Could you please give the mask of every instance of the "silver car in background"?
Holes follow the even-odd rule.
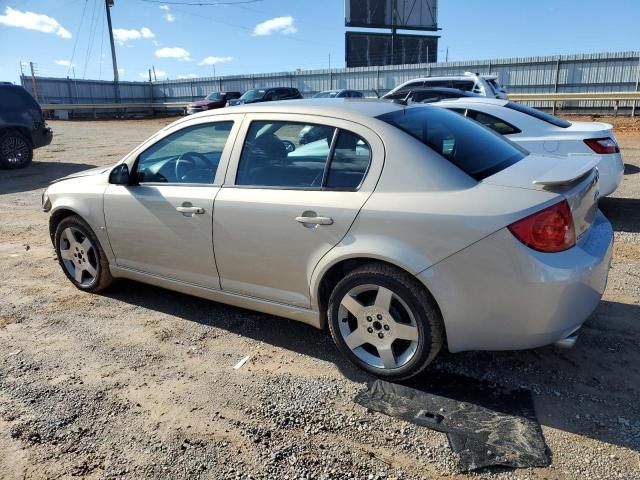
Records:
[[[148,139],[113,167],[87,171],[56,181],[43,194],[43,209],[50,213],[50,233],[64,274],[81,290],[97,291],[107,287],[114,278],[128,278],[218,301],[305,322],[329,330],[339,349],[356,365],[381,377],[397,380],[417,375],[445,345],[450,351],[524,349],[557,342],[572,343],[579,328],[597,306],[606,285],[612,246],[612,227],[597,209],[598,179],[595,163],[532,155],[488,129],[453,112],[430,106],[408,106],[380,100],[329,100],[323,99],[267,103],[201,113],[175,122]],[[300,144],[300,132],[307,127],[320,131],[312,142]]]

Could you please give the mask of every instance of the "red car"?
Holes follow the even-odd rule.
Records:
[[[213,92],[206,96],[205,99],[191,103],[187,108],[187,115],[213,109],[221,108],[225,106],[228,100],[240,98],[241,94],[240,92]]]

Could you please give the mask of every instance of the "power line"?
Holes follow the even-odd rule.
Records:
[[[247,4],[256,3],[264,0],[249,0],[227,1],[200,2],[178,1],[151,0],[150,0],[142,0],[143,2],[150,3],[161,4],[178,5],[201,6],[233,5],[243,4]]]
[[[85,0],[85,1],[81,17],[80,22],[78,25],[76,36],[69,65],[67,71],[67,77],[72,67],[76,49],[80,35],[81,29],[84,19],[84,17],[88,1],[89,0]]]
[[[83,79],[86,78],[86,74],[87,68],[89,61],[94,39],[95,28],[97,24],[96,11],[96,0],[92,0],[93,2],[93,6],[92,15],[89,27],[89,40],[87,46],[83,71]]]
[[[101,24],[100,43],[100,47],[99,68],[99,78],[101,81],[101,76],[103,59],[103,55],[104,33],[104,28],[105,22],[104,13],[103,11],[103,16]]]
[[[234,24],[227,22],[221,20],[217,18],[214,18],[180,9],[173,8],[173,10],[180,13],[204,19],[212,22],[221,24],[229,27],[236,28],[247,31],[253,32],[254,28],[241,25]],[[323,46],[327,47],[330,45],[319,42],[304,39],[296,37],[289,35],[280,37],[290,40],[302,43],[314,44]],[[154,0],[141,0],[144,1],[156,3],[167,3],[165,2],[157,2]]]

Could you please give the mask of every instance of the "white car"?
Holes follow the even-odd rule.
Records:
[[[517,143],[532,153],[566,156],[571,155],[583,155],[599,159],[598,169],[600,176],[600,196],[608,196],[616,190],[623,177],[624,165],[620,150],[610,124],[595,122],[570,122],[525,105],[504,100],[490,99],[479,97],[468,97],[456,99],[447,99],[431,104],[455,111],[477,121]]]
[[[499,84],[497,75],[482,75],[475,73],[465,72],[465,75],[416,78],[406,82],[396,87],[386,94],[385,97],[400,91],[408,91],[419,88],[451,88],[474,93],[482,96],[491,98],[508,99],[507,91]]]

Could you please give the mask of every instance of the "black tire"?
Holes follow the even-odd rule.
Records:
[[[27,138],[17,131],[10,130],[0,134],[0,168],[7,169],[14,169],[25,168],[32,162],[33,156],[33,149],[31,143]]]
[[[341,352],[353,363],[364,370],[384,379],[395,381],[404,380],[416,375],[426,368],[435,357],[443,345],[444,333],[442,317],[434,300],[422,285],[411,275],[390,265],[378,263],[370,263],[354,269],[338,282],[331,293],[328,304],[328,323],[332,338]],[[340,305],[343,298],[354,289],[361,287],[366,289],[365,285],[379,286],[389,290],[404,303],[404,308],[408,307],[411,311],[418,331],[417,345],[406,363],[396,368],[386,368],[369,364],[357,356],[346,344],[340,326],[341,322],[353,321],[354,316],[349,320],[340,317]],[[370,348],[374,346],[365,344],[362,348]],[[392,340],[394,346],[397,340]],[[381,329],[382,334],[387,333]]]
[[[55,242],[55,250],[60,265],[67,278],[80,290],[91,292],[97,292],[106,288],[112,283],[113,279],[110,272],[108,260],[97,238],[92,230],[89,226],[80,216],[74,215],[66,217],[57,225],[54,238]],[[95,269],[95,275],[90,275],[88,272],[81,274],[84,281],[80,282],[71,274],[70,270],[74,265],[74,260],[64,260],[62,250],[69,252],[71,246],[66,238],[66,233],[67,229],[71,229],[75,238],[78,243],[82,243],[84,238],[88,238],[93,248],[87,251],[83,249],[74,256],[82,256],[75,261],[87,263]],[[93,280],[90,279],[89,276],[93,276]]]

